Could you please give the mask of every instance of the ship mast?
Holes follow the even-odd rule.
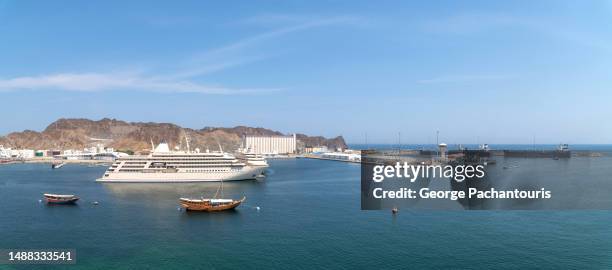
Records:
[[[220,152],[223,153],[223,150],[219,140],[216,136],[214,137],[218,145],[219,149]]]
[[[187,151],[187,153],[191,153],[190,152],[189,137],[188,137],[186,132],[184,131],[183,131],[186,143]]]

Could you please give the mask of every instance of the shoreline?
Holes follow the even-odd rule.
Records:
[[[51,164],[55,163],[78,164],[109,164],[113,162],[112,160],[69,160],[49,158],[32,158],[34,159],[14,160],[7,160],[4,162],[0,161],[0,165],[17,164],[27,163],[32,164]]]

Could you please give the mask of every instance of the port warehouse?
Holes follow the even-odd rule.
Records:
[[[353,153],[344,153],[346,149],[339,148],[337,149],[329,149],[326,145],[306,146],[303,148],[298,148],[297,143],[296,134],[286,136],[262,136],[244,135],[241,148],[256,154],[261,154],[266,156],[278,154],[279,155],[287,155],[301,153],[308,153],[325,155],[331,158],[333,154],[339,159],[355,160],[358,157]]]
[[[297,152],[297,145],[296,134],[288,136],[259,136],[245,135],[243,138],[243,148],[248,150],[253,153],[258,154],[293,154]]]

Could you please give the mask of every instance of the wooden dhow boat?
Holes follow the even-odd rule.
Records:
[[[223,199],[223,182],[222,180],[220,186],[217,190],[213,198],[204,198],[198,199],[184,198],[180,198],[179,201],[182,208],[189,211],[199,211],[214,212],[221,211],[232,210],[239,206],[242,202],[246,200],[245,196],[239,200],[227,199]],[[221,198],[218,198],[219,193],[221,193]]]
[[[210,212],[232,210],[239,206],[247,197],[243,197],[243,198],[239,200],[227,199],[217,199],[213,198],[209,199],[204,198],[200,199],[180,198],[180,202],[181,206],[186,210],[191,211],[203,211]]]
[[[43,194],[46,202],[49,204],[73,204],[80,199],[79,198],[79,197],[75,195],[70,195],[50,194]]]

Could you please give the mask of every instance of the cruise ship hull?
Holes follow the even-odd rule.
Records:
[[[117,173],[108,173],[108,175],[96,180],[98,182],[129,183],[180,183],[203,182],[234,181],[257,179],[255,178],[263,173],[267,167],[256,167],[248,166],[236,171],[194,173],[186,172],[164,173],[140,173],[142,172],[130,173],[125,172]]]

